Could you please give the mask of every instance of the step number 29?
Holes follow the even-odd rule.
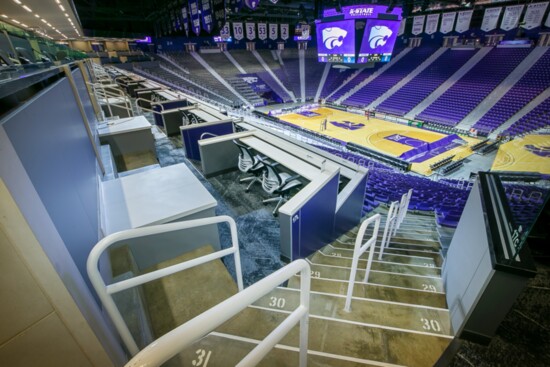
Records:
[[[212,352],[210,351],[206,351],[203,349],[199,349],[196,351],[197,357],[197,359],[192,361],[192,365],[196,367],[207,367],[208,362]]]

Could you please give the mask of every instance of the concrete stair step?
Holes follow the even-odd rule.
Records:
[[[436,268],[434,264],[427,262],[423,265],[399,264],[375,260],[372,264],[371,270],[387,272],[398,274],[418,275],[425,276],[440,277],[441,273],[441,268]],[[351,267],[352,263],[352,259],[348,258],[329,256],[318,251],[313,255],[311,257],[311,262],[316,264],[331,265],[342,267]],[[360,259],[358,263],[358,267],[363,269],[366,268],[367,260]]]
[[[444,292],[443,284],[441,278],[437,276],[423,276],[408,274],[403,274],[384,272],[375,270],[371,270],[368,281],[369,284],[373,284],[419,290],[432,290],[436,292]],[[345,267],[334,266],[323,264],[310,263],[312,273],[312,277],[318,278],[329,279],[344,281],[349,281],[350,269]],[[364,267],[357,271],[356,281],[362,281],[364,276]]]
[[[399,233],[391,238],[390,243],[397,243],[417,246],[421,246],[431,248],[435,251],[439,250],[439,241],[436,233],[430,238],[426,237],[428,236],[415,238],[412,236],[410,237]],[[350,237],[346,235],[342,235],[335,240],[342,242],[346,244],[353,245],[355,242],[356,237]],[[378,232],[377,240],[381,241],[384,236],[383,230]],[[372,234],[367,232],[364,238],[367,238]],[[436,239],[432,239],[435,235]]]
[[[213,332],[200,340],[192,346],[184,350],[178,355],[181,366],[200,366],[221,367],[234,366],[252,350],[261,340],[232,335],[218,332]],[[321,353],[309,350],[308,353],[308,366],[315,367],[370,367],[380,366],[380,363],[364,359],[352,358],[344,356],[325,353]],[[265,367],[298,366],[299,362],[299,348],[295,347],[278,344],[265,357],[257,366]],[[388,367],[396,366],[398,365],[387,364]]]
[[[381,261],[407,265],[428,266],[440,267],[442,262],[440,257],[424,257],[418,256],[398,255],[384,251]],[[353,248],[336,248],[329,244],[320,250],[323,253],[328,256],[338,257],[350,259],[353,257]],[[374,261],[380,261],[378,257],[379,255],[379,251],[375,250]],[[369,253],[366,252],[359,258],[364,260],[368,259]]]
[[[423,332],[416,332],[326,317],[310,315],[309,322],[309,350],[332,354],[409,366],[431,366],[436,362],[451,341],[452,337],[433,333],[434,329],[441,328],[437,321],[427,319],[427,329]],[[246,309],[216,330],[222,333],[259,340],[263,339],[289,315],[287,311],[279,310],[261,309],[254,306]],[[299,336],[298,327],[295,327],[290,333],[281,340],[280,344],[297,347]]]
[[[342,295],[319,293],[311,293],[310,300],[310,315],[313,315],[384,326],[412,331],[424,331],[424,319],[436,320],[440,327],[436,334],[450,335],[451,329],[448,309],[410,304],[360,298],[352,298],[351,312],[346,312],[344,308],[346,297]],[[291,312],[300,305],[300,293],[298,289],[292,288],[277,288],[257,301],[253,305],[273,310],[283,310]]]
[[[150,318],[153,335],[157,338],[178,326],[207,310],[238,292],[237,286],[225,267],[221,260],[214,260],[204,264],[143,285],[144,294]],[[147,270],[150,271],[162,268],[179,262],[196,258],[213,252],[212,246],[203,246],[172,259],[161,263]]]
[[[365,298],[418,305],[423,305],[433,307],[442,308],[446,308],[446,301],[445,294],[428,290],[412,289],[380,285],[369,283],[355,283],[353,293],[353,297]],[[331,294],[347,295],[348,281],[342,280],[312,278],[311,285],[312,291]],[[289,280],[288,287],[299,289],[300,277],[294,277]],[[436,289],[434,284],[432,289]],[[427,284],[425,288],[429,289]]]
[[[388,247],[384,250],[384,254],[393,253],[391,254],[410,256],[414,256],[430,258],[436,260],[442,257],[439,251],[428,250],[424,249],[404,249],[392,247]],[[337,240],[330,244],[333,248],[348,250],[352,250],[354,246],[349,244],[344,244]],[[376,254],[379,251],[375,250]],[[396,246],[395,244],[391,246]]]

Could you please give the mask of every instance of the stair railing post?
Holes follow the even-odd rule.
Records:
[[[379,256],[378,258],[379,260],[383,257],[384,249],[388,246],[392,236],[393,228],[395,224],[397,216],[397,211],[396,211],[398,203],[397,201],[392,202],[386,219],[383,236],[382,241],[380,245]]]
[[[363,253],[370,249],[369,257],[366,269],[365,279],[368,279],[368,272],[370,272],[371,265],[377,238],[381,215],[380,214],[376,214],[363,222],[359,228],[354,247],[354,252],[352,262],[352,267],[350,271],[350,275],[344,311],[349,312],[351,311],[351,303],[359,258]],[[361,245],[365,233],[370,224],[374,222],[374,227],[373,232],[369,239]]]

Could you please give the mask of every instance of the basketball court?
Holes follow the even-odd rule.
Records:
[[[550,174],[550,135],[527,135],[522,138],[517,138],[500,146],[491,169],[493,171],[516,172],[526,172],[546,174]]]
[[[370,149],[387,154],[394,157],[400,157],[412,163],[412,171],[425,175],[432,174],[429,165],[449,156],[454,155],[453,161],[469,156],[472,152],[469,146],[475,144],[479,139],[461,136],[453,136],[391,122],[325,107],[305,111],[281,115],[277,117],[286,122],[347,142],[352,142]],[[445,144],[431,150],[426,150],[428,146],[432,145],[436,146],[438,142]]]

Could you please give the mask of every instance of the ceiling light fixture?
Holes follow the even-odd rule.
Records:
[[[0,15],[4,18],[8,18],[8,16],[4,14]]]
[[[29,6],[24,5],[22,6],[26,11],[31,12],[33,11],[28,7]]]
[[[20,22],[14,19],[11,19],[14,23],[19,24],[20,24]]]
[[[41,19],[42,22],[46,23],[48,22],[44,19]]]
[[[37,14],[35,14],[35,17],[39,18],[41,17]]]
[[[20,5],[22,4],[21,1],[17,0],[14,0],[14,2]]]

